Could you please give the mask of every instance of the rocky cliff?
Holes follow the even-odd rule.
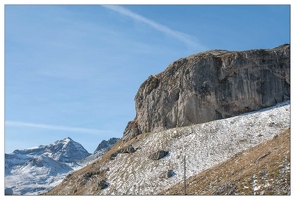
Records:
[[[126,141],[142,133],[149,132],[156,132],[171,128],[191,125],[229,117],[271,106],[290,99],[290,45],[286,44],[272,49],[264,49],[243,51],[239,52],[235,51],[217,50],[208,51],[177,60],[168,66],[166,70],[156,75],[150,77],[141,85],[135,98],[136,112],[136,116],[134,120],[128,123],[123,136],[123,140]]]

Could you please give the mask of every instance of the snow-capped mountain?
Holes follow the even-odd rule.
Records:
[[[46,156],[53,159],[54,160],[62,162],[69,163],[77,161],[82,159],[90,155],[87,150],[85,150],[83,146],[80,144],[74,141],[69,137],[66,138],[62,140],[60,140],[48,145],[41,145],[36,147],[30,148],[23,150],[16,150],[11,154],[7,157],[12,158],[14,154],[15,155],[19,157],[28,158],[34,157],[42,155]]]
[[[22,194],[30,195],[39,194],[49,190],[54,186],[60,183],[67,174],[84,166],[85,166],[86,162],[78,162],[88,157],[88,161],[88,162],[102,155],[107,150],[108,146],[104,149],[100,149],[102,154],[98,154],[95,156],[89,157],[91,155],[82,145],[67,137],[67,138],[54,142],[48,145],[42,145],[35,147],[22,150],[15,150],[13,153],[5,154],[5,188],[13,188],[13,194],[17,194],[24,195]]]
[[[25,195],[23,194],[29,195],[38,194],[48,190],[62,181],[65,176],[71,171],[73,170],[73,168],[64,163],[59,162],[52,159],[43,155],[33,157],[27,161],[21,164],[17,164],[9,168],[6,168],[5,173],[6,173],[5,180],[5,187],[12,188],[14,194]]]
[[[85,166],[88,164],[89,164],[94,161],[98,158],[102,156],[105,152],[117,142],[120,138],[113,138],[115,137],[111,138],[108,141],[104,140],[100,143],[96,149],[93,154],[87,157],[86,158],[79,161],[78,164]]]

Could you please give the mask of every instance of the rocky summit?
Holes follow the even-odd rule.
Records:
[[[236,51],[216,50],[208,51],[177,60],[168,66],[166,70],[156,75],[151,75],[140,87],[135,97],[136,115],[135,119],[128,123],[123,135],[123,141],[127,141],[142,133],[151,132],[157,132],[176,127],[182,127],[235,116],[240,114],[265,108],[290,99],[290,45],[286,44],[272,49],[262,49],[243,51]]]

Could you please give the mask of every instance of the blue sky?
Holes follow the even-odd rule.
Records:
[[[223,6],[204,5],[170,6],[166,5],[142,6],[125,5],[121,6],[79,5],[44,5],[40,6],[26,5],[5,5],[5,12],[5,100],[5,152],[9,153],[16,149],[23,149],[43,144],[47,144],[69,136],[74,140],[80,143],[91,153],[95,150],[100,141],[112,137],[121,137],[128,121],[133,120],[135,116],[135,107],[134,98],[141,83],[146,80],[149,75],[162,72],[169,64],[178,59],[203,51],[212,49],[243,50],[259,48],[272,48],[285,43],[290,43],[290,6]]]

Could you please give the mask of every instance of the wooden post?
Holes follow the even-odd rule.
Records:
[[[184,156],[184,195],[188,194],[186,192],[186,156]]]

